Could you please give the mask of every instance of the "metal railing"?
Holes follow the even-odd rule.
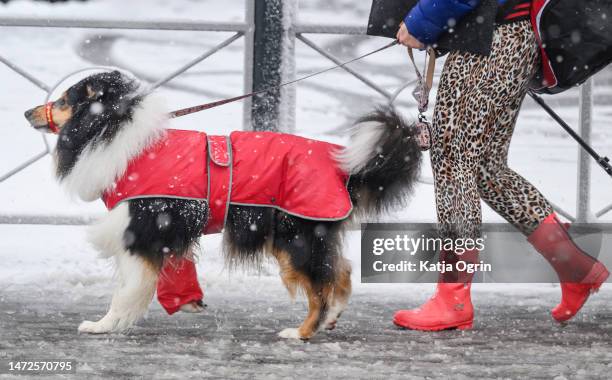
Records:
[[[245,9],[245,21],[240,23],[157,21],[134,21],[98,19],[92,20],[67,19],[57,18],[52,19],[30,18],[0,18],[0,27],[70,28],[101,29],[144,30],[212,32],[229,32],[234,34],[223,41],[152,84],[152,89],[157,88],[171,81],[188,70],[241,38],[245,38],[244,69],[244,92],[251,91],[252,83],[251,71],[253,55],[251,50],[253,35],[253,1],[247,1]],[[91,223],[93,217],[40,215],[0,215],[0,224],[43,224],[66,225],[79,225]],[[46,136],[42,135],[44,149],[40,152],[20,163],[6,173],[0,173],[0,184],[22,171],[51,153],[51,147]],[[0,54],[0,61],[13,71],[45,92],[49,95],[54,88]],[[244,125],[248,125],[250,120],[249,102],[244,106],[243,119]]]
[[[241,38],[245,38],[244,67],[244,91],[250,92],[253,85],[252,71],[253,59],[253,41],[254,31],[253,24],[254,0],[246,0],[245,23],[217,23],[162,21],[144,21],[53,19],[25,18],[0,18],[0,27],[70,28],[144,30],[189,31],[230,32],[234,34],[220,43],[154,83],[153,87],[159,87],[178,77],[183,73]],[[587,154],[581,151],[578,156],[577,197],[577,212],[575,216],[555,205],[557,211],[571,221],[584,222],[599,218],[612,211],[612,204],[595,213],[591,214],[590,198],[591,182],[590,168],[591,162]],[[365,35],[365,28],[348,26],[301,25],[290,23],[287,33],[289,37],[288,41],[294,53],[295,40],[299,41],[336,65],[342,61],[304,35],[308,34]],[[91,217],[63,217],[48,215],[0,215],[0,224],[66,224],[70,225],[87,224],[91,222]],[[587,142],[591,142],[592,110],[592,84],[589,80],[580,90],[580,119],[581,135]],[[344,65],[342,69],[385,98],[392,104],[401,91],[417,80],[408,80],[391,93],[360,73]],[[6,173],[0,173],[0,184],[23,170],[47,155],[51,152],[50,144],[43,134],[44,150],[16,166]],[[0,55],[0,61],[12,70],[47,93],[51,92],[51,87],[11,61]],[[244,103],[243,126],[250,126],[250,100]],[[291,71],[290,76],[295,77],[295,54],[290,54],[289,59],[294,61],[287,65]],[[420,179],[423,183],[432,184],[432,179]],[[295,112],[295,103],[292,104],[293,109],[284,110],[291,113]]]

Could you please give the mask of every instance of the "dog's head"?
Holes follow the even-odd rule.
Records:
[[[57,163],[57,175],[61,179],[72,169],[82,152],[89,146],[89,149],[112,142],[122,127],[132,120],[135,107],[143,100],[138,91],[139,85],[137,81],[117,71],[91,75],[66,90],[58,99],[47,104],[38,106],[25,112],[25,117],[35,129],[49,133],[54,133],[59,135],[54,155]]]
[[[25,117],[35,129],[50,133],[61,134],[63,130],[77,127],[90,136],[100,132],[108,123],[125,117],[134,103],[138,101],[134,95],[137,86],[136,82],[117,71],[92,75],[82,80],[68,89],[57,100],[33,108],[25,112]]]

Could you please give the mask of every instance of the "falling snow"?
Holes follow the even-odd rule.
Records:
[[[78,336],[75,328],[82,320],[98,317],[106,310],[113,290],[112,264],[98,258],[86,241],[84,228],[73,226],[0,226],[0,356],[76,358],[81,377],[132,378],[326,378],[442,378],[545,378],[549,379],[608,378],[612,370],[611,317],[612,292],[606,287],[592,299],[575,322],[561,328],[550,321],[549,310],[558,300],[559,288],[552,285],[475,285],[476,325],[474,331],[427,334],[396,330],[390,322],[395,309],[418,306],[432,294],[432,285],[360,285],[360,238],[350,231],[343,251],[353,264],[354,295],[336,330],[322,333],[310,343],[288,342],[275,337],[279,329],[296,326],[305,313],[303,298],[292,304],[278,276],[278,267],[267,262],[256,272],[229,272],[223,261],[220,236],[203,237],[197,263],[209,307],[203,314],[167,316],[155,301],[145,319],[128,333],[103,336]],[[159,79],[220,42],[222,35],[200,32],[56,29],[2,28],[2,55],[49,84],[84,65],[118,64],[151,80]],[[520,115],[509,163],[564,209],[575,210],[576,145],[529,100]],[[202,20],[241,22],[244,12],[226,1],[150,0],[145,12],[137,1],[94,0],[51,4],[20,0],[0,5],[2,17],[41,17],[53,11],[54,17],[124,18]],[[296,133],[343,145],[347,138],[334,132],[383,98],[341,70],[298,86]],[[0,185],[0,213],[15,215],[99,216],[104,210],[102,203],[78,204],[64,195],[54,181],[49,156]],[[2,117],[0,175],[44,149],[40,136],[24,126],[23,111],[43,102],[43,93],[0,64]],[[162,89],[172,109],[242,93],[243,53],[240,41],[197,66]],[[300,23],[353,24],[366,19],[371,2],[348,0],[299,0]],[[389,91],[412,78],[404,50],[399,48],[351,66]],[[597,77],[592,135],[597,148],[612,153],[612,102],[609,71]],[[238,104],[172,122],[174,127],[224,134],[241,127],[242,107]],[[345,60],[380,46],[387,41],[324,34],[315,39],[327,51]],[[423,183],[416,189],[414,202],[385,218],[392,220],[434,221],[435,213],[432,186]],[[573,127],[578,125],[577,90],[550,98],[551,103]],[[296,49],[298,74],[328,67],[329,62],[298,42]],[[610,203],[609,179],[593,167],[591,201],[597,210]],[[401,94],[398,107],[408,116],[416,116],[416,107],[410,96]],[[486,221],[503,221],[485,206],[483,212]],[[156,224],[167,227],[173,222],[162,216]],[[315,234],[322,238],[328,231],[318,225]],[[424,183],[432,177],[428,166],[423,171]],[[180,213],[197,215],[195,206]],[[578,44],[583,36],[575,34],[571,40]],[[95,104],[89,112],[105,112]],[[292,244],[305,244],[297,235]],[[256,228],[256,220],[247,220],[246,224]],[[124,237],[128,243],[134,238],[129,232]]]

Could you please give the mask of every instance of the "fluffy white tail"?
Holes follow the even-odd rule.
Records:
[[[406,123],[403,119],[392,107],[379,107],[377,110],[359,119],[354,126],[349,145],[337,154],[337,159],[344,170],[350,174],[349,189],[356,211],[372,215],[376,215],[393,207],[405,204],[418,178],[422,154],[421,150],[415,137],[417,132],[416,126]]]
[[[343,170],[350,174],[354,174],[363,170],[374,155],[382,149],[379,145],[381,138],[385,131],[384,125],[374,121],[358,121],[353,127],[353,132],[351,136],[350,144],[344,149],[337,154],[337,159]]]

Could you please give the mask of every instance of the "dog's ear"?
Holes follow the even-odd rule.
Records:
[[[87,98],[92,101],[99,101],[105,97],[110,90],[111,93],[113,89],[112,84],[104,83],[94,83],[89,84],[86,86]]]
[[[98,100],[104,97],[107,91],[113,90],[113,87],[118,86],[122,83],[122,75],[120,71],[114,70],[115,71],[100,74],[97,78],[97,80],[92,81],[86,85],[87,97],[91,100]]]
[[[104,94],[104,89],[100,88],[97,86],[93,84],[89,84],[86,86],[87,96],[90,100],[98,100],[102,98]]]

